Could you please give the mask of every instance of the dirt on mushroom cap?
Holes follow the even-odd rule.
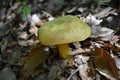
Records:
[[[91,30],[89,26],[84,22],[78,18],[74,16],[68,15],[66,16],[60,17],[55,19],[55,20],[48,22],[47,22],[42,26],[39,28],[38,33],[38,38],[41,42],[42,44],[47,45],[53,45],[62,44],[74,42],[79,41],[81,41],[87,38],[91,34]]]

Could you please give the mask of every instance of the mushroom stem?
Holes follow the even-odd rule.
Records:
[[[60,44],[62,45],[58,45],[59,54],[61,58],[66,58],[70,55],[70,51],[69,46],[68,44]]]

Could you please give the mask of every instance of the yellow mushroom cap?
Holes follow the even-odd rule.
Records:
[[[57,45],[62,44],[75,42],[80,41],[82,41],[89,37],[91,33],[91,30],[89,26],[84,22],[75,16],[67,15],[66,16],[60,17],[53,20],[49,22],[47,22],[40,27],[38,31],[38,38],[42,44],[47,45]]]

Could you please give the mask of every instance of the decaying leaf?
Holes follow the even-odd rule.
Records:
[[[120,52],[120,41],[118,41],[118,42],[114,44],[115,49],[119,52]]]
[[[96,17],[91,14],[90,14],[86,17],[85,22],[86,22],[93,25],[98,25],[104,20],[100,19],[101,20],[96,19]]]
[[[115,59],[116,64],[118,69],[120,70],[120,59],[118,58],[119,59]]]
[[[107,51],[101,48],[95,48],[94,55],[95,53],[94,62],[95,66],[98,71],[99,72],[103,74],[101,75],[103,75],[110,79],[114,80],[118,80],[118,72],[114,59],[109,55]]]
[[[104,9],[100,12],[94,15],[95,17],[99,18],[103,18],[109,15],[109,14],[113,14],[115,11],[116,10],[111,7],[108,7]]]
[[[97,26],[92,26],[92,30],[91,37],[102,37],[102,40],[106,41],[111,40],[112,36],[113,36],[115,31],[111,29],[104,27],[99,26],[95,27]]]
[[[36,69],[39,65],[44,63],[47,58],[49,54],[48,52],[44,51],[43,46],[37,46],[32,49],[31,50],[29,54],[25,57],[22,58],[22,60],[24,64],[23,63],[23,68],[21,69],[20,74],[21,76],[20,77],[21,79],[19,80],[22,80],[27,77],[28,77],[32,74],[33,74],[35,67]],[[39,69],[39,71],[40,71],[40,70]]]
[[[4,38],[0,43],[0,49],[2,53],[5,51],[8,41],[8,40]]]
[[[33,14],[31,17],[31,25],[35,25],[37,23],[41,21],[38,15],[39,14]]]
[[[42,20],[44,21],[37,22],[34,24],[38,27],[41,27],[46,21],[47,20]]]
[[[48,76],[50,80],[60,79],[62,77],[63,71],[59,66],[52,66],[52,67],[50,71]]]
[[[77,55],[75,59],[75,62],[79,64],[78,66],[79,68],[79,76],[80,76],[82,80],[88,80],[86,79],[91,80],[95,79],[93,78],[94,74],[94,72],[92,71],[92,67],[91,65],[90,67],[91,63],[88,63],[88,61],[90,57],[87,56]]]
[[[16,80],[16,76],[12,69],[9,67],[5,67],[5,68],[1,70],[0,75],[0,80]]]
[[[22,55],[17,49],[16,51],[12,51],[14,52],[8,57],[7,57],[5,61],[9,64],[12,65],[14,65],[18,60],[21,56]]]

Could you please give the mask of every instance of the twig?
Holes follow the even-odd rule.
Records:
[[[79,65],[77,69],[73,72],[72,72],[68,78],[66,79],[69,80],[73,77],[75,73],[79,71],[81,65]]]

